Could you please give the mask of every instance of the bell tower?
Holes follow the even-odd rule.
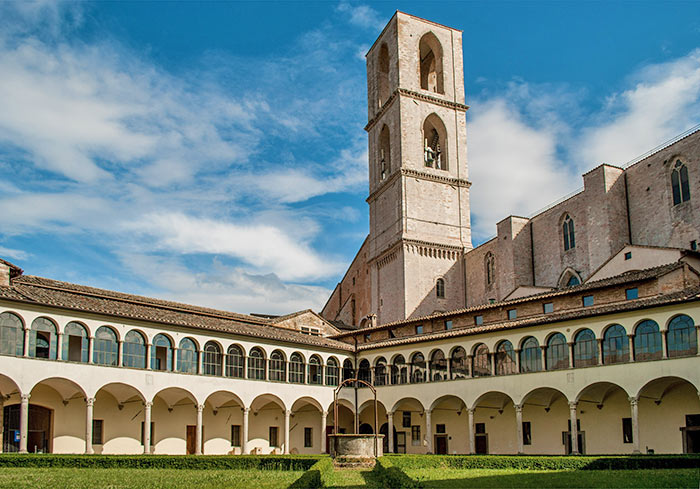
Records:
[[[371,276],[371,306],[380,324],[465,306],[464,252],[471,248],[465,117],[464,90],[461,31],[444,26],[397,11],[367,54],[368,99],[369,185],[370,228],[368,259]]]

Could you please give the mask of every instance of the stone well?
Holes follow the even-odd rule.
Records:
[[[331,456],[334,458],[339,457],[347,458],[370,459],[375,458],[375,442],[376,444],[376,457],[383,456],[383,441],[384,435],[364,434],[333,434],[329,436]]]

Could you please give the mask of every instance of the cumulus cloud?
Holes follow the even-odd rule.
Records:
[[[341,1],[337,7],[338,12],[348,16],[349,22],[360,27],[377,30],[381,30],[387,22],[383,19],[382,19],[378,12],[368,5],[345,1]]]

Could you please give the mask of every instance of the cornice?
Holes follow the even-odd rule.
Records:
[[[472,184],[467,180],[444,176],[412,169],[402,168],[393,172],[393,173],[372,192],[369,195],[365,201],[369,203],[374,200],[387,188],[388,188],[390,183],[397,179],[399,175],[435,182],[447,184],[459,187],[469,188]]]

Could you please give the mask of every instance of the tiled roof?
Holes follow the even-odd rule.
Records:
[[[589,307],[521,319],[455,329],[388,339],[357,346],[358,351],[451,338],[538,325],[614,313],[685,302],[700,300],[700,287],[693,287],[680,291],[653,297],[628,301],[621,303],[608,304],[595,307]]]
[[[352,350],[351,346],[332,339],[302,334],[298,332],[272,325],[268,320],[235,313],[105,290],[33,276],[21,276],[12,280],[11,287],[0,287],[0,298],[42,305],[51,306],[130,319],[141,320],[191,328],[217,331],[278,341],[283,341],[344,350]]]
[[[10,269],[10,276],[13,278],[22,275],[23,271],[21,268],[1,258],[0,259],[0,264],[7,265]]]
[[[566,288],[549,291],[514,299],[479,305],[461,309],[437,313],[425,316],[402,320],[383,324],[378,326],[361,329],[362,333],[388,329],[394,327],[419,322],[451,317],[467,313],[472,313],[510,306],[526,302],[573,294],[622,284],[654,279],[686,266],[684,262],[675,262],[669,264],[642,270],[626,272],[615,276]],[[332,337],[337,338],[354,335],[356,331],[343,333]]]

